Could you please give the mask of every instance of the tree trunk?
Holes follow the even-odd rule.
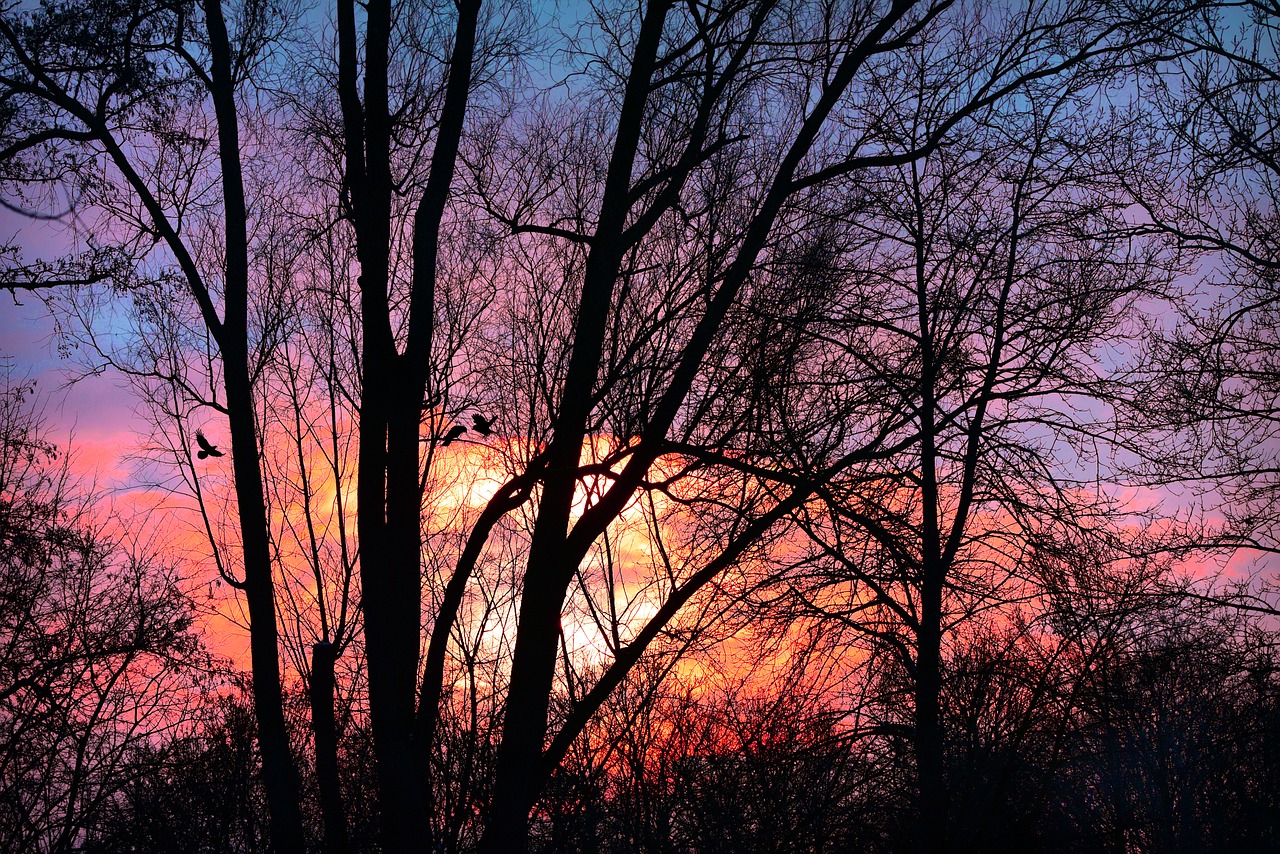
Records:
[[[366,380],[362,402],[358,521],[360,525],[362,598],[368,667],[370,712],[378,777],[383,849],[387,851],[411,851],[423,843],[424,810],[423,769],[416,763],[413,739],[419,633],[420,587],[417,555],[397,550],[386,516],[388,508],[403,507],[409,499],[388,489],[386,427],[387,393],[372,388],[394,368],[366,346]]]
[[[335,696],[335,648],[330,642],[323,641],[313,646],[311,668],[310,699],[315,746],[316,769],[324,827],[325,849],[328,854],[345,854],[349,849],[347,819],[340,781],[337,751],[337,731],[334,712]]]
[[[392,12],[389,0],[367,2],[363,61],[364,97],[359,94],[360,63],[354,2],[343,0],[336,7],[339,36],[339,91],[343,116],[346,153],[346,179],[351,195],[360,269],[362,348],[358,527],[361,539],[362,606],[368,665],[370,710],[378,772],[383,843],[386,851],[406,851],[431,845],[432,825],[427,807],[429,747],[418,738],[416,708],[421,620],[421,545],[420,430],[433,341],[439,229],[450,193],[470,89],[480,0],[459,3],[456,36],[428,179],[415,217],[412,285],[405,352],[400,355],[392,329],[389,300],[392,199],[392,144],[389,82]]]
[[[921,851],[933,854],[947,850],[948,802],[944,772],[944,752],[940,718],[941,648],[940,614],[941,608],[941,578],[934,578],[926,566],[926,577],[922,594],[922,618],[918,644],[915,702],[915,743],[918,784],[919,835],[918,844]]]
[[[253,697],[274,848],[287,854],[301,854],[305,849],[298,795],[297,775],[284,718],[272,562],[249,362],[248,315],[248,220],[242,175],[231,46],[220,0],[204,0],[211,55],[210,92],[216,112],[225,222],[225,314],[221,327],[212,329],[221,352],[244,567],[244,591],[249,614]]]
[[[532,552],[529,571],[526,575],[506,706],[502,740],[497,761],[495,788],[485,831],[479,850],[484,854],[508,854],[528,850],[528,817],[542,784],[541,763],[560,627],[559,619],[564,590],[551,566],[541,561],[533,563],[539,552]]]
[[[249,616],[253,698],[264,782],[271,821],[271,837],[276,851],[301,854],[305,848],[298,797],[297,775],[284,717],[278,644],[278,632],[269,544],[264,515],[265,504],[246,365],[224,348],[225,375],[245,573],[244,590]]]
[[[523,590],[492,803],[480,848],[481,852],[521,852],[527,849],[528,815],[542,786],[541,762],[554,677],[563,598],[582,554],[569,554],[566,545],[577,471],[600,362],[606,325],[623,250],[619,243],[629,208],[631,173],[636,158],[650,82],[670,2],[660,0],[646,5],[619,118],[617,134],[606,175],[595,239],[587,259],[569,366],[559,396],[560,410],[547,454],[544,487],[533,532]]]

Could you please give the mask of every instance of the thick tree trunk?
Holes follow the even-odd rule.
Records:
[[[417,554],[407,555],[397,550],[387,523],[386,508],[405,505],[406,497],[393,495],[387,487],[386,414],[388,408],[385,391],[373,387],[393,366],[366,346],[367,378],[362,401],[358,520],[360,524],[362,599],[368,666],[370,712],[377,765],[383,849],[387,851],[412,851],[424,841],[421,831],[424,800],[422,770],[414,760],[413,727],[418,651],[420,595]]]
[[[577,465],[585,436],[616,279],[625,248],[623,231],[630,209],[631,177],[669,4],[660,0],[646,5],[620,110],[615,141],[604,185],[598,222],[586,264],[569,366],[559,396],[560,411],[546,458],[543,494],[533,534],[523,592],[493,798],[480,851],[495,854],[527,850],[529,816],[546,778],[543,753],[550,694],[553,684],[562,605],[573,572],[587,548],[585,541],[615,518],[628,494],[614,492],[594,509],[598,517],[586,538],[568,532]],[[872,30],[865,42],[844,57],[834,78],[800,129],[743,240],[743,245],[692,336],[646,434],[648,441],[659,442],[671,424],[714,335],[759,254],[783,202],[792,191],[791,178],[856,71],[882,37],[912,4],[898,6]],[[619,481],[635,475],[645,455],[637,454]],[[692,150],[701,150],[701,139],[695,139]]]
[[[420,596],[417,554],[405,555],[390,525],[398,507],[416,499],[396,490],[389,480],[388,431],[396,406],[396,391],[403,381],[391,325],[389,305],[391,212],[390,131],[388,81],[391,5],[387,0],[367,3],[364,54],[364,99],[361,105],[357,84],[359,63],[353,2],[338,3],[340,55],[339,80],[347,142],[347,181],[352,196],[360,271],[362,358],[357,520],[361,544],[362,609],[367,652],[369,702],[378,780],[383,850],[412,851],[424,841],[417,826],[422,817],[422,786],[413,758],[412,734],[418,645]],[[410,463],[416,476],[416,455]]]
[[[316,769],[324,827],[325,849],[328,854],[345,854],[349,849],[347,820],[344,800],[341,789],[337,751],[338,740],[334,709],[335,701],[335,647],[326,640],[313,645],[311,667],[310,700],[315,749]]]
[[[340,80],[347,145],[347,177],[352,195],[359,256],[363,346],[358,515],[370,706],[379,781],[383,844],[386,851],[406,851],[431,845],[432,823],[428,808],[428,747],[417,735],[418,664],[421,633],[421,545],[420,430],[433,341],[439,229],[449,197],[469,94],[479,1],[460,3],[454,50],[427,183],[415,217],[412,294],[405,354],[398,354],[390,320],[391,147],[388,81],[391,10],[387,0],[367,4],[364,104],[358,101],[354,7],[350,2],[339,3]]]
[[[622,249],[619,243],[629,207],[628,198],[651,76],[670,4],[665,0],[647,4],[619,116],[618,129],[606,177],[594,243],[587,259],[570,361],[560,395],[560,410],[546,460],[546,477],[532,538],[522,597],[492,803],[480,849],[484,852],[521,852],[527,849],[528,817],[543,783],[540,769],[560,631],[561,607],[573,572],[582,554],[569,554],[566,545],[577,470],[585,436]]]
[[[551,564],[531,558],[530,569],[526,575],[505,711],[503,736],[497,762],[495,788],[480,851],[486,854],[507,854],[526,851],[528,842],[528,817],[542,785],[541,760],[556,661],[557,643],[560,631],[560,612],[565,588]],[[549,550],[545,546],[532,554],[544,558]]]

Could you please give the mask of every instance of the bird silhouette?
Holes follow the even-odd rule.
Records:
[[[493,419],[487,419],[475,412],[472,417],[474,431],[481,435],[486,437],[490,435],[492,431],[492,427]]]
[[[198,459],[204,459],[208,457],[221,457],[225,454],[214,445],[210,443],[201,430],[197,430],[195,436],[197,443],[201,449],[197,454]]]
[[[467,428],[461,425],[456,425],[450,429],[443,439],[442,446],[446,446],[466,432]]]

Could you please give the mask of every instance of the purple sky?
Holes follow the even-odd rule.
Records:
[[[82,473],[97,477],[103,488],[125,486],[121,457],[134,449],[139,425],[134,411],[135,401],[118,376],[112,373],[86,377],[71,385],[79,366],[74,354],[63,356],[58,350],[54,324],[42,302],[32,294],[0,292],[0,365],[10,370],[14,380],[35,379],[44,409],[49,439],[65,449],[71,443]],[[0,209],[0,244],[19,244],[27,260],[53,257],[66,246],[65,229],[51,224],[28,222],[9,211]]]

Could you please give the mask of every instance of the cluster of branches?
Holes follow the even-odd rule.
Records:
[[[33,386],[6,379],[0,391],[0,740],[0,845],[12,851],[66,851],[79,844],[83,831],[104,820],[119,792],[146,769],[131,769],[128,758],[134,750],[180,731],[201,702],[213,664],[194,628],[195,610],[176,570],[115,532],[46,436]]]
[[[64,258],[28,260],[10,246],[2,287],[37,289],[86,336],[99,363],[129,375],[157,417],[151,449],[192,503],[214,570],[243,601],[253,660],[250,689],[272,845],[290,853],[316,845],[306,818],[319,803],[326,850],[352,846],[351,762],[342,731],[368,724],[383,851],[435,846],[518,852],[605,714],[641,665],[669,675],[722,640],[788,621],[833,627],[841,660],[887,697],[868,733],[908,744],[910,805],[921,849],[943,850],[953,833],[955,643],[972,626],[1017,622],[1026,607],[1025,637],[1066,649],[1100,624],[1091,607],[1121,578],[1172,596],[1159,560],[1268,541],[1274,470],[1274,271],[1274,7],[1255,2],[1241,41],[1229,42],[1230,10],[1204,3],[1028,2],[1007,9],[975,0],[592,4],[562,39],[544,35],[535,11],[514,3],[338,2],[332,10],[265,2],[94,0],[0,10],[0,176],[10,209],[63,220],[74,246]],[[1122,487],[1208,481],[1227,502],[1221,523],[1151,525],[1120,499]],[[316,793],[301,796],[298,742],[285,715],[291,673],[307,687]],[[1184,286],[1210,252],[1232,276],[1206,313]],[[1145,319],[1172,305],[1189,318],[1171,331]],[[1221,196],[1235,212],[1204,213]]]

